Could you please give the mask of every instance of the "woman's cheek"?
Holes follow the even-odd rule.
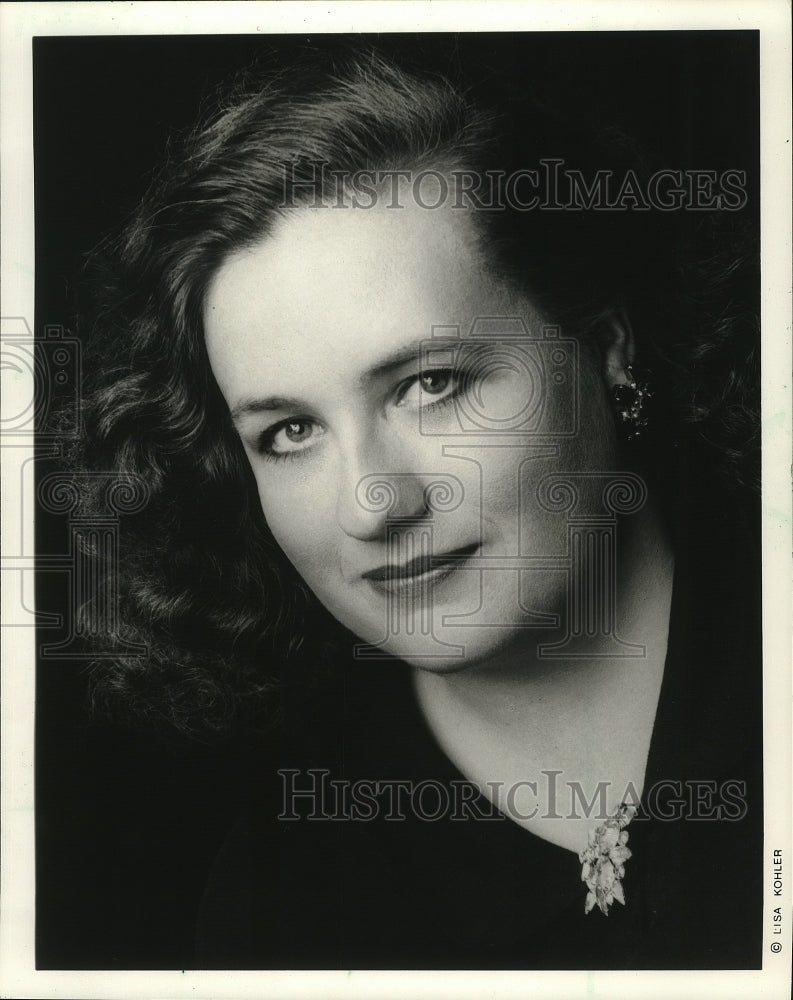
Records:
[[[260,502],[266,522],[275,540],[286,556],[308,583],[327,562],[332,541],[329,529],[335,522],[330,493],[318,480],[309,476],[280,476],[277,469],[275,475],[257,477]]]

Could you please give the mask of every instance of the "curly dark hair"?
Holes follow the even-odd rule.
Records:
[[[70,468],[141,477],[150,490],[149,504],[124,520],[120,580],[122,620],[118,639],[146,644],[147,657],[120,656],[92,668],[94,703],[151,721],[165,720],[182,731],[224,728],[245,706],[260,705],[287,677],[306,676],[341,629],[316,602],[274,542],[264,521],[250,470],[208,363],[202,332],[202,302],[210,280],[230,253],[263,239],[286,196],[305,203],[325,181],[315,165],[324,161],[330,173],[428,166],[508,173],[548,155],[586,167],[637,168],[636,152],[624,136],[596,134],[527,98],[499,93],[497,80],[460,85],[445,77],[412,71],[372,51],[339,60],[324,56],[275,76],[249,70],[225,88],[206,122],[169,147],[167,158],[121,238],[105,244],[92,264],[96,302],[88,343],[91,377],[84,400],[81,437],[70,457]],[[519,286],[570,335],[597,340],[599,327],[615,309],[625,309],[637,333],[641,363],[652,370],[659,389],[655,438],[645,448],[646,467],[660,471],[658,482],[678,482],[691,461],[690,442],[696,439],[712,475],[734,484],[757,479],[756,250],[735,213],[692,221],[677,212],[477,212],[477,222],[494,266]]]

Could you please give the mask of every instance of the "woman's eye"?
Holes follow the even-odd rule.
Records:
[[[419,379],[421,390],[425,393],[436,396],[442,394],[452,382],[452,375],[451,371],[431,371],[422,374]]]
[[[295,418],[284,422],[265,432],[261,440],[261,450],[267,455],[275,457],[286,456],[307,450],[315,444],[316,440],[323,436],[324,428],[313,420],[306,418]]]
[[[422,406],[433,405],[453,396],[457,388],[458,379],[454,371],[447,369],[440,369],[423,372],[418,377],[402,394],[399,401],[400,405],[407,403]],[[426,398],[431,396],[431,401]]]

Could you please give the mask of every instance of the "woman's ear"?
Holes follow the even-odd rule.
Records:
[[[628,366],[633,365],[635,356],[635,343],[630,320],[623,309],[613,311],[604,319],[600,333],[600,353],[603,375],[606,385],[609,389],[618,384],[624,384],[629,381]]]

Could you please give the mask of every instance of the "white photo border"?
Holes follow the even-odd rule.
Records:
[[[562,997],[628,995],[632,997],[710,996],[783,998],[790,995],[793,881],[785,877],[783,935],[771,938],[771,861],[773,848],[783,849],[787,871],[793,849],[791,830],[791,524],[791,332],[790,277],[791,243],[790,82],[791,54],[789,5],[784,2],[730,0],[653,5],[624,0],[608,2],[510,2],[390,0],[376,3],[251,2],[241,3],[0,3],[2,183],[2,317],[23,317],[34,327],[34,233],[32,109],[32,38],[43,35],[231,34],[433,31],[552,30],[759,30],[761,62],[761,161],[763,524],[763,589],[765,858],[763,968],[757,971],[579,972],[139,972],[35,971],[34,908],[35,899],[33,746],[35,695],[35,639],[33,628],[4,627],[2,638],[2,869],[0,925],[0,997],[271,997],[483,997]],[[33,517],[15,483],[3,481],[3,539],[13,538],[23,518]],[[32,397],[31,385],[21,374],[2,372],[8,406]],[[725,877],[740,877],[740,858]],[[772,953],[770,945],[781,943],[782,953]]]

